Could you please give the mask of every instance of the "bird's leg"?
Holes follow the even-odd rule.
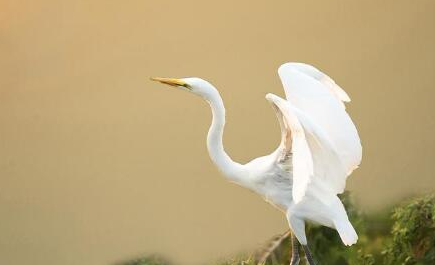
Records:
[[[290,265],[298,265],[300,261],[299,250],[299,243],[297,239],[294,234],[292,234],[291,239],[292,256],[291,257]]]
[[[310,265],[316,265],[316,264],[313,259],[312,255],[309,249],[308,245],[302,245],[305,253],[305,255],[309,264]]]
[[[277,237],[276,239],[272,241],[269,247],[265,250],[261,254],[258,260],[257,264],[260,265],[265,264],[267,260],[269,257],[282,242],[284,240],[290,235],[290,231],[288,231],[283,234]]]

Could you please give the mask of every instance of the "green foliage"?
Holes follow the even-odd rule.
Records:
[[[121,265],[170,265],[170,263],[162,258],[157,256],[150,256],[148,257],[142,258],[134,260],[120,264]]]
[[[392,216],[394,223],[392,230],[392,239],[388,244],[383,253],[385,257],[384,262],[385,265],[395,265],[399,264],[406,265],[418,265],[435,264],[435,195],[431,195],[415,199],[395,209]]]
[[[369,216],[363,215],[355,206],[349,194],[345,193],[341,198],[346,209],[349,217],[359,236],[359,240],[357,244],[351,247],[344,247],[338,234],[335,230],[321,226],[307,225],[307,235],[310,248],[319,264],[327,265],[373,265],[377,264],[388,265],[435,265],[435,195],[431,195],[413,199],[395,208],[390,217],[391,210]],[[281,243],[269,257],[265,265],[288,265],[290,258],[290,239],[286,238]],[[249,257],[241,257],[213,264],[218,265],[257,265],[256,254]],[[121,265],[168,265],[168,263],[160,259],[154,257],[133,261]],[[307,264],[302,250],[300,265]]]
[[[237,258],[221,262],[220,262],[215,265],[257,265],[257,264],[253,258],[239,258],[241,257]]]

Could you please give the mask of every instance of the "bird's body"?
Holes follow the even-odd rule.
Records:
[[[286,100],[270,93],[266,96],[276,113],[281,129],[281,143],[272,154],[257,158],[243,165],[233,161],[224,150],[222,139],[225,122],[225,108],[221,97],[215,87],[205,80],[198,78],[170,79],[166,78],[154,78],[154,80],[192,92],[206,100],[211,107],[213,118],[207,137],[207,146],[211,159],[228,179],[261,195],[264,199],[284,212],[294,236],[304,247],[310,264],[314,264],[309,253],[305,231],[305,221],[311,221],[337,230],[344,244],[349,245],[356,243],[358,237],[348,218],[343,205],[337,195],[344,191],[346,178],[361,162],[361,145],[356,128],[345,110],[344,102],[351,101],[346,93],[330,78],[312,66],[300,63],[288,63],[281,66],[278,71],[286,92]],[[294,258],[291,264],[298,264]]]
[[[257,158],[246,164],[246,178],[242,182],[234,181],[238,184],[255,192],[260,195],[269,203],[285,213],[289,223],[294,222],[291,226],[293,232],[296,236],[301,244],[307,244],[303,222],[308,221],[335,229],[339,232],[344,244],[351,245],[357,242],[357,236],[350,223],[342,203],[336,195],[332,196],[331,201],[327,205],[323,202],[316,191],[320,190],[322,187],[315,187],[308,189],[305,195],[301,201],[297,203],[293,200],[292,192],[293,186],[293,181],[291,161],[292,157],[290,153],[288,160],[280,161],[280,150],[279,149],[270,155]]]

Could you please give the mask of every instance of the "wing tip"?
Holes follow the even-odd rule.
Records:
[[[351,100],[346,91],[336,84],[334,80],[314,66],[306,63],[296,62],[286,62],[279,66],[278,71],[279,77],[283,78],[286,73],[295,72],[302,73],[311,77],[317,80],[327,86],[336,97],[343,102],[349,103]]]
[[[265,97],[267,101],[268,100],[271,103],[273,103],[277,105],[280,103],[281,103],[285,100],[284,99],[272,93],[267,93]]]
[[[281,64],[278,68],[278,74],[281,75],[283,71],[290,70],[295,70],[296,64],[299,64],[295,62],[288,62]]]

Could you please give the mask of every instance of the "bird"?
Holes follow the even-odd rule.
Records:
[[[272,107],[277,117],[281,132],[281,140],[279,146],[269,155],[258,157],[245,164],[234,162],[224,149],[223,141],[226,113],[223,101],[216,87],[206,80],[197,77],[177,78],[152,77],[152,80],[195,94],[207,102],[211,108],[212,120],[207,136],[207,150],[212,161],[228,180],[259,194],[268,202],[279,209],[284,213],[289,225],[289,232],[282,236],[291,235],[291,256],[290,265],[296,265],[300,263],[299,249],[301,245],[309,265],[316,264],[308,244],[305,229],[306,221],[335,229],[338,233],[344,245],[351,246],[357,242],[358,236],[347,215],[345,208],[337,195],[344,192],[347,177],[360,165],[362,157],[362,147],[357,129],[346,110],[345,103],[351,102],[349,96],[333,79],[312,65],[298,62],[287,62],[278,67],[278,74],[284,88],[285,98],[269,93],[265,97]]]

